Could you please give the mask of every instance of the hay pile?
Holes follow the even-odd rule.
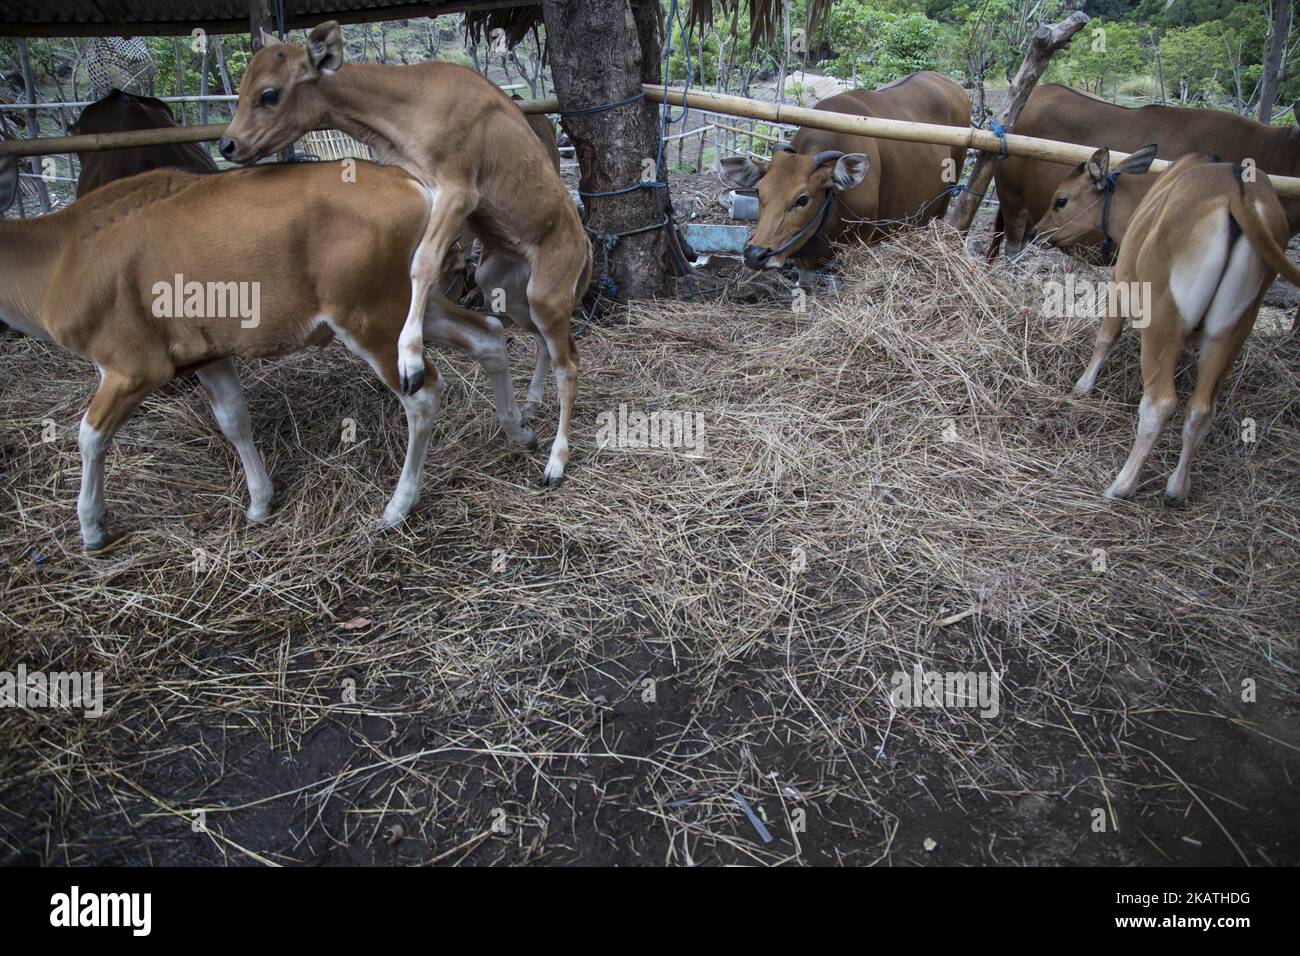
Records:
[[[1060,257],[1016,275],[972,261],[949,233],[923,232],[845,257],[845,290],[794,312],[788,303],[671,302],[632,309],[626,324],[592,330],[579,340],[583,371],[569,482],[556,494],[537,489],[545,456],[515,451],[497,431],[484,378],[459,356],[440,357],[449,385],[419,508],[407,530],[382,536],[371,529],[399,473],[406,435],[397,402],[341,347],[242,369],[258,439],[277,487],[278,512],[266,527],[243,527],[243,478],[196,385],[179,382],[153,397],[120,433],[108,462],[109,525],[137,533],[106,560],[78,555],[76,422],[93,386],[88,367],[30,339],[4,338],[0,436],[3,659],[49,669],[105,670],[108,714],[97,722],[46,712],[0,710],[0,848],[57,862],[188,861],[900,862],[929,859],[919,837],[970,814],[999,813],[1031,797],[1071,835],[1042,850],[1024,831],[970,858],[990,862],[1084,859],[1076,844],[1095,805],[1127,824],[1153,791],[1185,809],[1189,795],[1130,742],[1161,716],[1194,711],[1248,737],[1262,736],[1239,695],[1243,677],[1257,681],[1261,700],[1294,706],[1300,526],[1297,348],[1287,338],[1256,336],[1235,369],[1194,475],[1192,508],[1168,511],[1158,495],[1178,453],[1178,421],[1158,445],[1138,501],[1113,504],[1099,496],[1129,451],[1140,389],[1136,337],[1127,333],[1089,401],[1068,392],[1091,348],[1092,321],[1041,316],[1042,286]],[[890,707],[891,674],[924,668],[991,671],[1001,678],[1001,714]],[[705,452],[596,448],[598,413],[678,409],[702,415]],[[531,346],[516,340],[516,381],[526,382]],[[776,841],[764,845],[741,803],[765,820]],[[1125,863],[1125,850],[1096,845],[1090,858]],[[1257,443],[1238,440],[1244,417],[1257,421]],[[207,833],[191,833],[190,813],[206,808]],[[54,442],[40,442],[42,419],[58,423]]]

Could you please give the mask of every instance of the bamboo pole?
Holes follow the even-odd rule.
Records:
[[[646,98],[658,103],[663,102],[786,124],[891,140],[934,143],[997,153],[1002,147],[1002,140],[993,132],[967,127],[958,127],[853,115],[758,101],[708,92],[677,90],[645,85]],[[1005,147],[1008,154],[1065,165],[1075,165],[1089,159],[1098,147],[1043,139],[1008,132]],[[1300,198],[1300,178],[1270,174],[1269,179],[1281,197]],[[1171,164],[1165,160],[1155,160],[1151,166],[1151,171],[1161,171]],[[1110,156],[1113,165],[1131,154],[1112,150]]]
[[[655,85],[643,85],[647,99],[729,115],[884,139],[933,143],[997,152],[1002,142],[992,131],[860,116],[765,102],[711,92],[671,90]],[[26,156],[217,140],[223,135],[226,124],[212,125],[0,141],[0,155]],[[1012,155],[1073,166],[1090,158],[1097,147],[1043,139],[1011,133],[1006,134],[1006,151]],[[1281,197],[1300,198],[1300,178],[1270,174],[1269,179]],[[559,112],[558,99],[522,100],[517,104],[526,114]],[[1155,160],[1150,169],[1158,172],[1168,167],[1169,161]],[[1119,162],[1130,154],[1112,150],[1111,164]]]
[[[217,140],[223,136],[227,123],[202,126],[174,127],[95,134],[88,134],[32,139],[8,139],[0,142],[0,155],[28,156],[70,152],[81,152]]]

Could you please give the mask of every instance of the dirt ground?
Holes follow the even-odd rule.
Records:
[[[509,447],[497,430],[480,372],[456,355],[439,356],[449,387],[419,510],[404,530],[380,536],[372,526],[399,468],[404,434],[395,402],[340,348],[244,368],[256,432],[279,491],[271,523],[245,527],[241,475],[194,384],[180,381],[150,399],[117,439],[109,463],[110,520],[135,532],[108,558],[85,559],[76,545],[76,419],[94,384],[87,366],[40,342],[3,335],[0,667],[104,671],[106,715],[96,721],[49,709],[0,709],[0,863],[221,864],[983,865],[1300,863],[1300,735],[1295,678],[1298,614],[1297,345],[1283,334],[1257,334],[1231,380],[1187,511],[1164,509],[1153,490],[1177,454],[1171,427],[1137,502],[1105,505],[1097,493],[1131,442],[1137,390],[1135,343],[1126,338],[1093,400],[1072,400],[1067,387],[1091,346],[1090,321],[1044,321],[1034,291],[1067,265],[1054,252],[1032,257],[1017,274],[966,258],[950,239],[921,237],[849,256],[842,293],[793,314],[781,290],[748,283],[719,299],[645,306],[579,336],[584,374],[571,477],[556,493],[537,488],[544,456]],[[598,415],[620,407],[697,409],[708,426],[707,455],[600,448]],[[889,680],[913,666],[1000,674],[1001,716],[891,706]],[[1250,414],[1266,436],[1253,450],[1233,444],[1237,423]],[[516,384],[526,383],[530,346],[514,342]],[[1102,541],[1114,573],[1089,568]],[[963,440],[938,442],[945,415]]]

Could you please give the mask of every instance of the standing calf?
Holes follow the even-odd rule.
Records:
[[[389,526],[402,522],[415,505],[441,387],[435,368],[425,363],[426,387],[404,395],[398,368],[398,342],[411,299],[410,262],[429,224],[428,191],[402,170],[358,162],[354,181],[345,180],[340,163],[268,165],[214,175],[158,169],[102,186],[58,213],[26,221],[0,221],[0,318],[29,334],[58,344],[96,364],[101,381],[79,428],[83,467],[78,509],[84,548],[91,553],[109,545],[103,491],[105,453],[114,434],[145,397],[174,378],[195,371],[206,389],[219,425],[241,456],[251,501],[246,517],[255,522],[268,518],[273,488],[252,438],[249,416],[232,358],[276,356],[327,343],[335,334],[400,397],[408,422],[408,447],[401,478],[383,516]],[[526,446],[536,439],[519,421],[501,327],[444,301],[426,317],[424,333],[476,356],[492,380],[500,420],[509,435]],[[17,189],[17,171],[12,157],[0,157],[0,208],[7,208]]]
[[[1150,283],[1150,293],[1141,342],[1143,389],[1136,441],[1125,465],[1105,494],[1127,499],[1135,494],[1142,465],[1178,405],[1173,374],[1183,343],[1194,331],[1200,333],[1200,351],[1196,382],[1186,416],[1181,457],[1167,484],[1164,501],[1171,506],[1184,506],[1189,493],[1191,461],[1210,426],[1223,381],[1253,327],[1266,290],[1278,273],[1300,286],[1300,270],[1285,257],[1288,223],[1277,194],[1265,175],[1247,176],[1243,167],[1218,162],[1212,157],[1189,154],[1160,175],[1146,172],[1157,152],[1149,145],[1111,171],[1108,150],[1100,149],[1063,180],[1037,230],[1052,244],[1068,249],[1092,245],[1109,238],[1120,245],[1112,281],[1122,284]],[[1075,389],[1080,394],[1090,394],[1101,366],[1118,337],[1124,315],[1108,309],[1098,334],[1093,357]]]
[[[538,357],[523,408],[525,418],[531,418],[543,394],[548,371],[553,370],[560,402],[558,425],[542,480],[548,487],[561,484],[569,457],[569,434],[579,371],[577,351],[569,330],[572,311],[587,289],[592,265],[591,246],[575,206],[560,177],[550,154],[517,107],[496,85],[468,68],[440,61],[401,65],[346,63],[339,23],[329,20],[310,31],[307,49],[266,37],[241,79],[238,108],[219,149],[226,158],[245,165],[277,151],[314,128],[334,127],[373,147],[382,161],[403,167],[427,187],[433,212],[413,258],[405,258],[414,294],[399,346],[400,386],[409,395],[420,389],[427,301],[436,309],[435,282],[446,253],[466,221],[484,249],[474,277],[480,289],[502,289],[505,313],[522,329],[538,337]]]

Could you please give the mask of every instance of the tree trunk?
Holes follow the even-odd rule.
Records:
[[[1153,45],[1156,73],[1156,79],[1161,105],[1166,105],[1166,91],[1158,40]]]
[[[224,95],[233,95],[234,91],[232,85],[225,58],[220,36],[214,36],[212,40],[218,71],[221,81]]]
[[[545,0],[543,6],[552,75],[562,112],[595,107],[637,96],[646,77],[658,78],[657,47],[643,58],[640,38],[649,32],[650,0],[639,0],[642,17],[637,19],[628,0]],[[662,296],[671,290],[671,273],[665,265],[668,248],[667,231],[657,227],[664,218],[657,197],[667,209],[667,189],[636,189],[614,196],[584,197],[587,227],[592,233],[595,255],[595,283],[601,283],[606,294],[628,299]],[[659,131],[655,106],[643,99],[625,105],[596,112],[562,115],[561,122],[572,140],[581,169],[580,188],[585,194],[619,190],[646,179],[663,177],[658,167]],[[601,55],[593,55],[592,37],[600,37]],[[607,274],[614,285],[601,282]]]
[[[1292,17],[1291,0],[1274,0],[1274,14],[1272,22],[1272,34],[1264,68],[1259,109],[1259,120],[1264,123],[1271,122],[1282,78],[1282,61],[1291,26]]]
[[[1049,63],[1053,54],[1068,45],[1071,39],[1089,20],[1088,15],[1078,10],[1060,24],[1041,24],[1030,44],[1021,67],[1012,80],[1007,105],[997,116],[1006,133],[1011,132],[1037,81]],[[966,188],[950,206],[949,221],[963,233],[969,229],[985,193],[990,185],[998,155],[990,152],[981,152],[966,184]]]

